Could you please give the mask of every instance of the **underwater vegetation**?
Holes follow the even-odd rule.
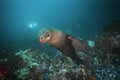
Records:
[[[63,55],[59,52],[54,58],[50,58],[46,53],[42,53],[40,54],[30,50],[31,49],[27,49],[23,51],[21,49],[19,52],[15,53],[15,54],[12,60],[10,61],[12,62],[7,63],[7,66],[11,66],[8,68],[6,67],[7,70],[9,70],[5,76],[1,76],[1,78],[6,80],[7,78],[7,80],[11,79],[22,80],[30,80],[28,79],[35,80],[69,80],[67,79],[72,80],[82,80],[80,79],[88,80],[93,78],[94,80],[98,80],[92,75],[91,74],[91,70],[88,69],[84,67],[84,65],[75,66],[75,65],[71,59],[70,58]]]
[[[96,37],[91,41],[92,40],[87,40],[88,44],[92,50],[91,53],[93,56],[91,57],[88,55],[82,52],[77,52],[77,54],[80,58],[85,60],[86,62],[84,66],[84,64],[76,65],[72,60],[72,59],[62,54],[61,52],[57,51],[57,53],[54,57],[48,56],[48,54],[44,52],[41,53],[33,50],[32,49],[20,50],[15,53],[14,54],[14,55],[6,57],[2,57],[0,60],[0,80],[120,80],[120,37],[120,31],[119,33],[120,27],[120,22],[113,22],[104,29],[102,34]]]

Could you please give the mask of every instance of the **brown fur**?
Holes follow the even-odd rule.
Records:
[[[80,50],[85,51],[84,47],[85,49],[84,45],[82,45],[81,41],[80,43],[78,39],[74,38],[73,37],[62,32],[56,29],[45,29],[47,30],[40,31],[38,35],[39,39],[41,43],[47,43],[53,46],[54,47],[55,47],[59,50],[64,54],[69,57],[73,59],[72,60],[76,63],[79,64],[81,64],[79,63],[84,64],[83,61],[84,60],[79,59],[76,53],[75,49],[78,48]],[[45,32],[48,32],[49,33],[49,37],[44,37],[46,36]],[[42,38],[41,36],[42,34]]]

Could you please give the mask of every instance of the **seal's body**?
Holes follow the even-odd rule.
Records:
[[[76,50],[74,49],[78,49],[84,52],[85,50],[85,48],[79,40],[69,35],[64,33],[59,30],[55,29],[45,29],[41,31],[38,33],[38,36],[40,43],[47,43],[54,47],[55,47],[59,50],[64,54],[67,56],[70,56],[68,57],[72,58],[73,61],[78,64],[84,64],[83,61],[84,60],[79,59],[79,58],[76,53]]]

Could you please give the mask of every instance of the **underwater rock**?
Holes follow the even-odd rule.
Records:
[[[120,34],[120,21],[112,21],[111,23],[106,26],[105,27],[103,31],[103,33],[109,33],[116,34]]]
[[[54,58],[49,58],[47,54],[45,53],[37,53],[33,51],[29,50],[31,49],[25,49],[27,50],[22,50],[16,53],[19,55],[14,55],[14,59],[10,60],[11,61],[15,60],[14,64],[11,69],[4,78],[6,79],[4,80],[9,80],[11,78],[13,80],[111,80],[109,79],[115,80],[119,80],[120,78],[119,76],[120,66],[114,66],[111,62],[106,64],[102,63],[101,62],[102,57],[96,56],[96,58],[94,58],[94,64],[90,63],[88,64],[93,65],[93,68],[91,69],[82,65],[77,66],[72,62],[71,62],[70,58],[65,57],[65,56],[58,52]],[[118,61],[119,63],[119,59],[115,61]],[[70,62],[72,64],[67,64]],[[30,65],[33,63],[35,65]],[[10,75],[11,73],[15,73],[11,75]],[[115,59],[117,58],[115,57],[114,57]],[[19,59],[19,60],[16,59],[20,58]],[[33,55],[36,54],[38,55]],[[86,55],[81,55],[84,56]],[[26,58],[21,58],[24,57]],[[37,66],[36,64],[37,62]],[[35,57],[36,56],[38,57]]]
[[[95,44],[96,42],[95,47],[96,49],[94,50],[98,51],[100,48],[103,52],[108,53],[110,53],[119,55],[120,57],[120,36],[119,38],[120,32],[120,22],[119,21],[115,21],[113,22],[112,22],[108,25],[107,25],[103,31],[103,32],[97,39],[96,37]]]
[[[107,25],[107,28],[106,26],[103,32],[100,36],[95,39],[95,45],[94,50],[96,54],[96,59],[94,61],[94,67],[96,66],[95,72],[98,79],[103,80],[118,80],[120,79],[119,77],[120,75],[118,74],[120,70],[119,71],[120,65],[120,40],[119,36],[120,34],[120,22],[111,22],[111,24]],[[97,63],[96,61],[97,59]]]

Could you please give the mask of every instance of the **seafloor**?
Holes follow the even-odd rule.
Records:
[[[0,58],[0,80],[120,80],[120,23],[118,22],[114,22],[109,25],[106,25],[109,27],[106,27],[101,35],[95,37],[94,40],[91,41],[92,46],[91,47],[93,56],[91,57],[81,52],[78,52],[79,57],[84,60],[86,61],[85,65],[79,64],[81,65],[78,65],[74,64],[72,60],[59,52],[58,50],[57,54],[53,57],[54,56],[48,56],[45,52],[41,53],[38,52],[30,49],[22,50],[21,50],[17,52],[13,54],[15,55],[10,56],[3,58],[5,57]],[[1,53],[0,56],[2,53],[0,52]]]

